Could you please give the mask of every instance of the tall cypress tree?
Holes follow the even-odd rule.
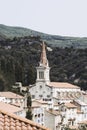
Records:
[[[28,109],[27,113],[26,111],[26,118],[32,120],[32,113],[31,109]]]

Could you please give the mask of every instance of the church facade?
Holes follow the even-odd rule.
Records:
[[[64,99],[68,97],[70,98],[68,99],[73,98],[80,96],[80,88],[78,86],[70,84],[71,83],[59,82],[51,82],[50,79],[50,70],[49,63],[47,59],[46,52],[46,50],[44,42],[43,41],[42,48],[40,62],[38,67],[36,67],[37,71],[37,76],[36,83],[30,87],[29,91],[31,95],[32,99],[42,99],[46,101],[52,100],[54,98],[59,98],[57,99],[64,98]],[[70,96],[71,94],[71,98]]]

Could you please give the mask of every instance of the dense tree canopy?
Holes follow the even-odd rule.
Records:
[[[35,83],[36,77],[36,68],[38,65],[40,59],[41,47],[41,42],[40,37],[32,37],[28,36],[30,37],[19,38],[9,39],[0,41],[0,67],[1,83],[0,88],[3,92],[4,89],[11,89],[11,86],[17,81],[23,82],[21,83],[24,85],[29,85]],[[47,49],[47,55],[51,69],[50,73],[51,81],[69,82],[75,84],[79,85],[81,88],[82,89],[86,90],[87,88],[87,49],[78,49],[73,47],[67,48],[69,47],[63,48],[48,46],[52,48],[52,51],[48,51]]]

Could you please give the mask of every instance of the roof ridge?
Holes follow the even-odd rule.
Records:
[[[15,119],[18,120],[19,120],[25,123],[30,124],[30,125],[35,127],[40,128],[43,130],[49,130],[49,129],[45,127],[33,122],[33,121],[27,119],[16,115],[12,113],[7,112],[3,110],[0,110],[0,113],[6,114],[6,115],[10,116],[10,117]]]

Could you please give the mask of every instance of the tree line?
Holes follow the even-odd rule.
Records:
[[[28,36],[30,37],[26,37],[16,38],[16,37],[12,39],[0,40],[0,91],[9,90],[11,90],[11,87],[15,82],[20,81],[24,86],[29,85],[35,83],[36,77],[36,68],[38,65],[40,59],[41,47],[41,42],[42,42],[39,36],[33,37],[35,36]],[[83,49],[79,49],[71,47],[67,47],[63,48],[49,46],[46,42],[47,46],[48,46],[52,48],[52,51],[48,51],[47,49],[47,55],[49,62],[50,68],[51,66],[50,77],[51,81],[68,82],[78,85],[83,89],[86,90],[87,88],[87,48]]]

